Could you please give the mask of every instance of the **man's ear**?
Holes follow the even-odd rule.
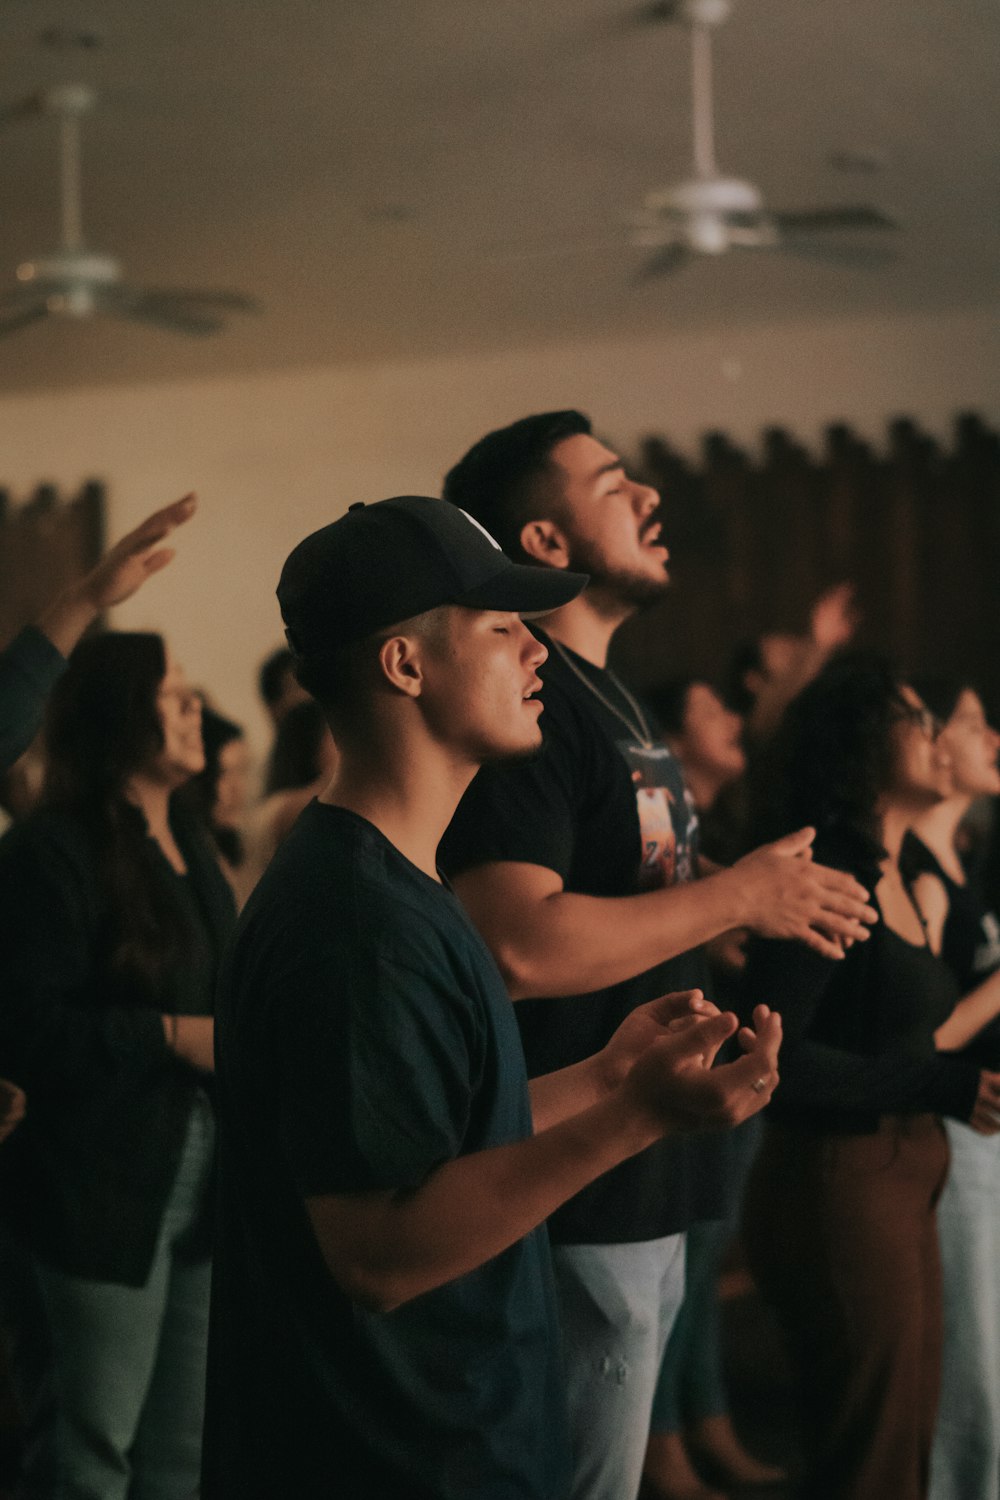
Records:
[[[566,569],[570,567],[570,556],[566,537],[557,524],[550,519],[538,519],[528,522],[522,529],[519,539],[521,547],[526,555],[546,565]]]
[[[419,697],[422,691],[423,673],[420,652],[420,642],[417,637],[408,635],[390,636],[379,649],[379,667],[384,678],[390,686],[409,697]]]

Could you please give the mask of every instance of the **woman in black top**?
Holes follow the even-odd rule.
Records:
[[[946,1123],[952,1164],[938,1212],[944,1281],[945,1338],[941,1401],[931,1465],[931,1500],[995,1500],[1000,1493],[1000,1138],[985,1138],[956,1121]],[[938,742],[950,762],[951,795],[921,817],[903,852],[914,873],[914,886],[944,959],[970,1002],[959,1007],[939,1035],[939,1042],[990,1069],[1000,1066],[1000,922],[965,869],[958,845],[959,828],[974,798],[1000,794],[1000,737],[988,722],[981,699],[973,689],[958,682],[929,680],[920,690],[942,724]]]
[[[813,1500],[918,1500],[925,1495],[941,1354],[940,1274],[934,1208],[947,1172],[947,1146],[938,1115],[973,1120],[982,1130],[997,1130],[1000,1076],[936,1050],[935,1031],[948,1019],[959,997],[952,975],[928,947],[921,915],[900,872],[899,854],[907,826],[946,791],[946,768],[934,745],[934,720],[914,693],[875,660],[851,658],[832,663],[790,707],[778,745],[771,801],[792,828],[808,822],[817,827],[816,858],[850,871],[868,886],[881,916],[867,939],[833,962],[796,943],[760,942],[751,948],[745,984],[748,1005],[766,997],[783,1015],[781,1074],[761,1152],[749,1183],[745,1216],[746,1247],[758,1284],[777,1310],[791,1354],[805,1418],[808,1467],[802,1493]]]
[[[45,1307],[45,1328],[30,1306],[20,1309],[18,1336],[37,1361],[41,1340],[49,1335],[55,1423],[32,1435],[28,1458],[30,1491],[63,1500],[186,1500],[197,1485],[208,1298],[209,1192],[214,1122],[206,1090],[213,1067],[212,995],[219,954],[233,921],[232,896],[206,843],[172,808],[172,792],[203,766],[199,704],[158,635],[107,633],[78,645],[50,703],[45,805],[0,843],[0,1051],[30,1100],[25,1121],[0,1156],[5,1216],[30,1261]],[[37,1409],[38,1387],[25,1394]]]

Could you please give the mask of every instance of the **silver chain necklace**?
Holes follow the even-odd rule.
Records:
[[[551,642],[561,659],[572,672],[591,692],[605,708],[625,726],[636,740],[647,750],[654,748],[655,741],[646,718],[640,705],[629,691],[610,669],[604,668],[612,682],[635,714],[635,720],[631,719],[612,702],[574,661],[560,642],[550,635]]]

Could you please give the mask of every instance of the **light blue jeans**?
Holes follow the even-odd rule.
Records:
[[[563,1336],[573,1459],[572,1500],[635,1500],[641,1481],[654,1393],[667,1340],[684,1295],[685,1238],[683,1234],[633,1244],[553,1246],[552,1255]]]
[[[686,1425],[728,1412],[729,1404],[722,1369],[720,1311],[717,1281],[724,1256],[733,1236],[733,1227],[726,1219],[694,1223],[687,1232],[684,1300],[670,1336],[662,1364],[652,1409],[651,1431],[658,1434],[677,1433]]]
[[[944,1340],[941,1399],[931,1463],[930,1500],[1000,1500],[1000,1136],[983,1137],[961,1123],[946,1121],[952,1165],[937,1211],[943,1270]]]
[[[58,1477],[54,1489],[41,1491],[29,1473],[25,1477],[28,1494],[44,1493],[53,1500],[191,1500],[198,1488],[204,1396],[210,1274],[210,1262],[186,1257],[185,1242],[204,1209],[212,1159],[214,1123],[208,1099],[200,1095],[193,1108],[184,1149],[147,1282],[139,1288],[75,1277],[36,1262],[51,1348],[56,1420],[47,1452],[36,1457],[48,1469],[53,1462]]]

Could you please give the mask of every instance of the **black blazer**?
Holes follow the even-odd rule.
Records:
[[[57,809],[46,809],[11,830],[0,844],[0,1071],[26,1089],[27,1116],[0,1151],[0,1210],[8,1224],[44,1261],[73,1275],[137,1286],[145,1282],[176,1173],[194,1096],[208,1081],[180,1060],[166,1044],[159,1013],[211,1014],[219,958],[236,918],[232,894],[203,835],[179,817],[173,825],[188,868],[187,896],[154,839],[144,845],[150,878],[160,882],[194,924],[191,940],[154,995],[128,992],[111,972],[107,960],[108,897],[102,889],[94,837],[83,821]],[[208,1223],[201,1248],[208,1253]]]

